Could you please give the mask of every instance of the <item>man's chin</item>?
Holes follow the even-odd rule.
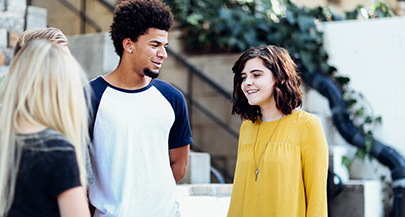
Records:
[[[159,73],[159,71],[155,72],[149,69],[149,68],[145,68],[147,69],[144,69],[144,72],[145,76],[151,77],[153,79],[158,77]]]

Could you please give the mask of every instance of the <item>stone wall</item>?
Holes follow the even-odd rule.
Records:
[[[9,65],[12,59],[13,55],[13,48],[19,35],[24,31],[25,25],[26,0],[18,0],[10,1],[0,0],[0,61],[0,66]]]
[[[100,75],[106,74],[112,71],[117,67],[119,62],[119,58],[114,49],[113,44],[107,31],[102,33],[98,33],[82,35],[68,36],[69,44],[69,48],[72,54],[78,61],[87,73],[88,80],[90,80]]]
[[[8,66],[11,62],[13,57],[13,50],[19,36],[24,30],[28,28],[41,27],[46,27],[47,23],[47,11],[46,9],[33,6],[27,6],[26,0],[11,0],[13,1],[0,0],[0,80],[6,74],[8,70]]]

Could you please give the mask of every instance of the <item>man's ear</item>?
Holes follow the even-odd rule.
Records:
[[[125,38],[122,43],[123,47],[124,50],[131,54],[132,52],[132,46],[133,42],[132,41],[130,38]]]

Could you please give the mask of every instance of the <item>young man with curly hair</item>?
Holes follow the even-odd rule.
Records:
[[[94,216],[148,216],[165,217],[180,216],[178,205],[176,201],[176,183],[184,177],[188,166],[189,146],[192,141],[186,104],[182,93],[166,82],[156,79],[163,62],[167,58],[168,32],[173,23],[173,15],[165,4],[158,0],[132,0],[122,2],[116,7],[110,33],[117,53],[120,57],[120,62],[118,66],[113,72],[99,77],[90,82],[93,92],[93,124],[90,130],[92,139],[93,151],[91,158],[95,182],[89,185],[89,200],[95,208]]]

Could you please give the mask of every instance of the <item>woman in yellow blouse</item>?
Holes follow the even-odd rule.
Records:
[[[298,109],[302,104],[300,87],[301,79],[297,74],[297,68],[286,49],[274,46],[251,48],[241,55],[232,68],[234,75],[233,106],[232,113],[240,115],[245,120],[242,124],[240,131],[236,169],[228,217],[327,217],[327,201],[326,190],[328,163],[328,147],[322,127],[318,118],[313,115]]]

